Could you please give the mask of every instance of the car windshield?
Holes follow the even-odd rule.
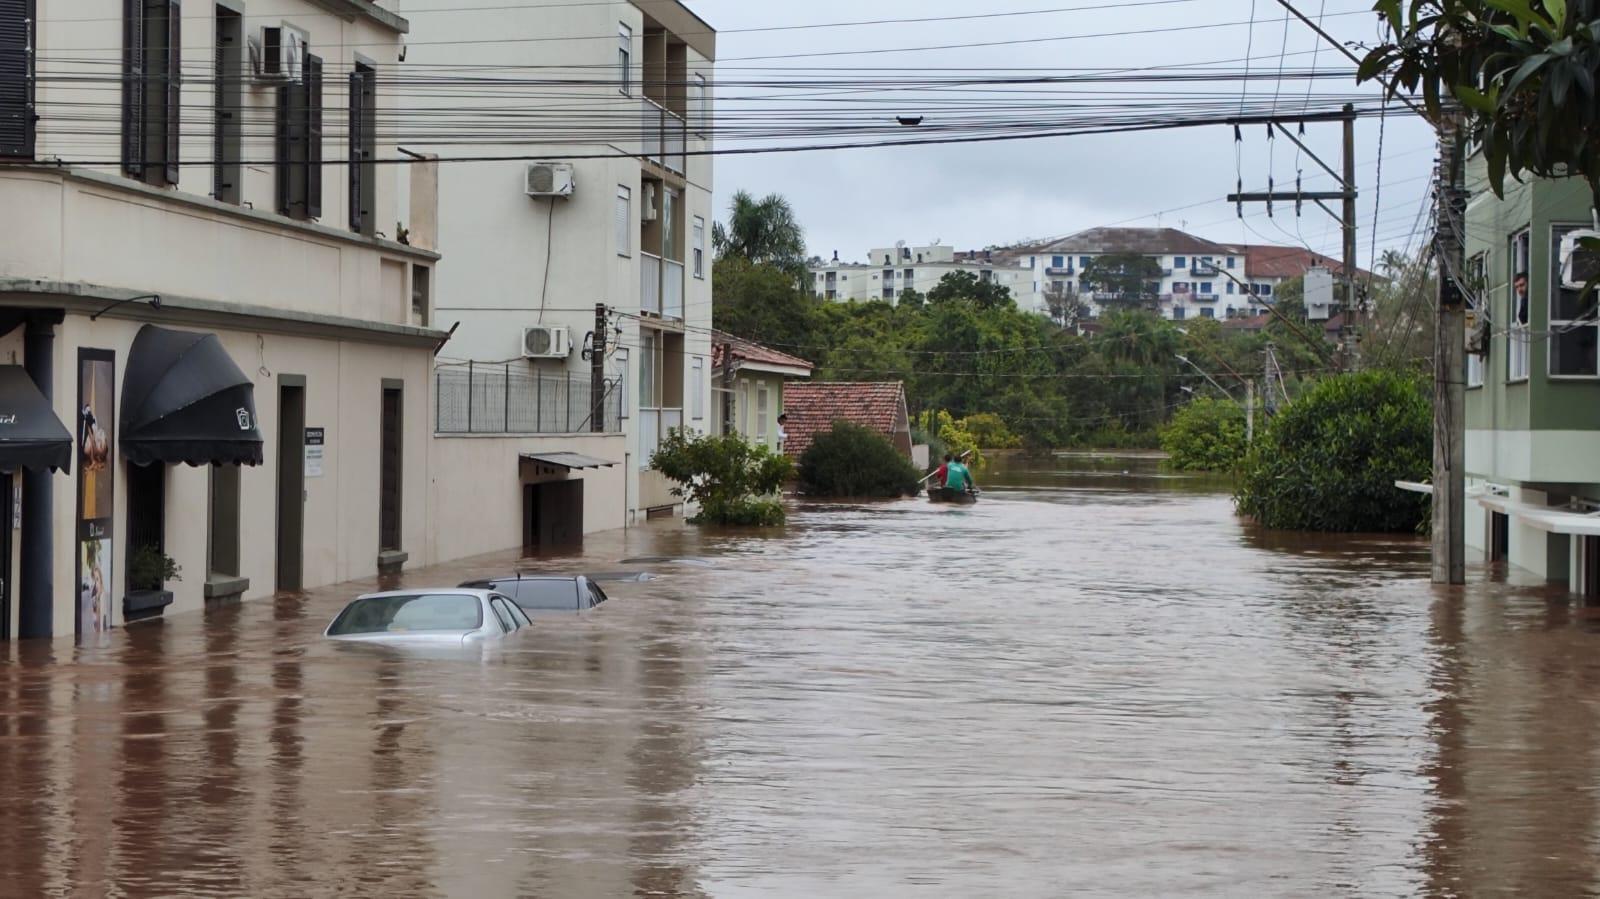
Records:
[[[577,591],[574,578],[539,578],[535,579],[509,580],[498,582],[496,588],[511,596],[520,607],[529,610],[554,610],[573,611],[578,608]]]
[[[473,631],[483,626],[480,600],[475,596],[460,594],[412,594],[362,598],[350,603],[329,628],[328,633],[335,636],[367,634],[451,631]]]

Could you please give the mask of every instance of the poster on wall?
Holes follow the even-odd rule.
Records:
[[[77,578],[76,633],[80,642],[111,628],[112,615],[114,451],[115,443],[115,354],[110,350],[79,349],[78,450]]]

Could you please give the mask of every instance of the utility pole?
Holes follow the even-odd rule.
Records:
[[[1238,192],[1228,195],[1228,201],[1235,203],[1242,219],[1244,203],[1265,203],[1270,218],[1274,202],[1293,203],[1297,216],[1304,201],[1313,202],[1326,213],[1341,223],[1343,238],[1343,280],[1345,287],[1346,328],[1348,333],[1349,322],[1359,315],[1358,302],[1354,293],[1356,258],[1356,200],[1358,196],[1354,160],[1354,127],[1356,116],[1353,104],[1346,104],[1338,117],[1343,121],[1343,170],[1338,172],[1318,157],[1283,123],[1298,122],[1303,126],[1305,119],[1273,118],[1268,120],[1269,134],[1273,130],[1290,140],[1306,155],[1339,183],[1340,189],[1335,191],[1304,191],[1299,189],[1298,178],[1295,191]],[[1342,212],[1336,215],[1324,201],[1342,201]],[[1347,335],[1352,360],[1356,359],[1355,345]],[[1245,120],[1229,120],[1235,127],[1237,140],[1238,126]]]
[[[1247,445],[1253,445],[1255,430],[1255,418],[1254,411],[1256,391],[1254,381],[1246,381],[1246,395]]]
[[[597,303],[595,307],[595,320],[590,359],[591,373],[591,399],[590,430],[597,433],[605,431],[606,390],[605,375],[605,361],[607,350],[607,340],[608,320],[607,309],[604,303]]]
[[[731,341],[725,341],[722,346],[723,366],[721,376],[722,392],[723,425],[722,432],[724,436],[732,435],[736,433],[734,425],[734,362],[733,345]]]
[[[1356,170],[1354,154],[1355,142],[1355,120],[1353,103],[1344,105],[1346,115],[1343,124],[1343,182],[1346,187],[1346,195],[1343,204],[1343,268],[1345,325],[1347,352],[1355,367],[1359,369],[1360,353],[1359,342],[1364,332],[1364,311],[1355,291],[1357,256],[1356,223]]]
[[[1447,106],[1439,128],[1440,155],[1436,189],[1437,222],[1435,254],[1439,264],[1434,365],[1434,436],[1432,512],[1432,581],[1441,584],[1465,583],[1464,518],[1465,490],[1464,457],[1465,299],[1456,281],[1464,269],[1465,201],[1461,139],[1462,124],[1459,109]]]

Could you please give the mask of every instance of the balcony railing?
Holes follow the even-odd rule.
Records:
[[[661,294],[663,302],[662,315],[667,318],[682,319],[684,315],[684,299],[685,267],[683,263],[664,259],[664,279],[661,286]]]
[[[641,292],[640,296],[641,311],[659,315],[662,311],[662,303],[661,258],[648,253],[641,253]]]
[[[644,158],[673,172],[683,174],[685,170],[685,156],[687,141],[687,126],[684,119],[645,97],[641,102],[641,154]]]
[[[1070,266],[1059,267],[1057,266],[1051,266],[1046,268],[1046,274],[1049,276],[1071,276],[1075,274],[1075,269]]]
[[[1191,273],[1198,275],[1214,275],[1218,273],[1218,266],[1214,263],[1203,262],[1195,261],[1191,268]]]
[[[590,375],[545,374],[522,363],[470,364],[440,368],[435,371],[436,413],[435,431],[439,434],[560,434],[592,431],[594,397]],[[620,433],[623,395],[620,378],[604,381],[603,408],[605,432]]]

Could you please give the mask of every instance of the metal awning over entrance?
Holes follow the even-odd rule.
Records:
[[[521,460],[541,464],[562,468],[568,471],[607,467],[613,467],[619,463],[600,459],[573,452],[550,452],[546,453],[525,453],[520,455]]]
[[[11,473],[23,469],[38,471],[54,470],[69,471],[73,448],[73,436],[57,417],[48,402],[21,365],[0,366],[0,472]]]
[[[1554,534],[1577,536],[1600,536],[1600,513],[1582,513],[1554,507],[1537,506],[1513,501],[1504,496],[1486,495],[1477,498],[1480,505],[1506,515],[1524,526]]]
[[[214,334],[178,331],[145,324],[136,335],[130,351],[124,377],[120,415],[121,448],[130,463],[143,466],[160,463],[260,465],[263,461],[263,442],[257,423],[252,380],[243,374]]]

